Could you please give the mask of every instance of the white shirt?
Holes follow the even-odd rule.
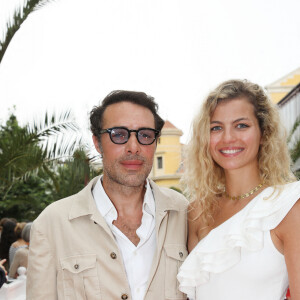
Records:
[[[115,238],[122,255],[128,281],[130,287],[133,300],[143,300],[146,292],[148,280],[156,247],[155,220],[155,200],[149,183],[147,179],[145,196],[142,208],[143,214],[140,227],[138,228],[136,232],[140,240],[138,245],[136,247],[112,222],[117,219],[118,214],[116,209],[104,190],[100,178],[97,182],[92,192],[97,208],[110,228]]]

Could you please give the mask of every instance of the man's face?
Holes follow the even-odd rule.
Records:
[[[101,134],[101,148],[95,136],[93,136],[93,141],[98,152],[102,154],[103,160],[103,184],[118,184],[129,187],[138,187],[144,185],[146,179],[152,168],[154,154],[156,149],[156,142],[150,145],[141,145],[137,140],[134,131],[126,144],[115,144],[112,142],[108,133]],[[145,107],[128,102],[121,102],[108,106],[106,109],[103,116],[102,129],[105,129],[115,127],[124,127],[136,130],[143,127],[151,128],[155,129],[154,117],[151,111]]]

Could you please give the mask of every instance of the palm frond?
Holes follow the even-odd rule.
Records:
[[[296,131],[299,126],[300,126],[300,116],[298,117],[297,118],[293,126],[293,127],[290,132],[288,136],[287,140],[288,144],[290,142],[293,135]]]
[[[0,40],[0,64],[8,47],[12,39],[16,33],[20,28],[23,22],[26,20],[30,13],[39,9],[43,7],[47,4],[51,2],[54,2],[56,0],[25,0],[25,1],[21,7],[17,8],[13,14],[13,16],[6,24],[6,30],[4,34],[3,39]]]
[[[75,147],[81,143],[82,137],[79,127],[75,121],[71,111],[67,111],[63,112],[58,116],[54,113],[50,114],[46,112],[43,121],[36,121],[31,125],[29,125],[29,130],[32,135],[37,139],[44,152],[44,157],[50,160],[59,157],[70,156],[73,154]]]
[[[46,113],[42,121],[33,123],[33,125],[27,125],[22,128],[17,126],[17,123],[6,127],[1,133],[0,144],[0,179],[7,187],[12,182],[20,179],[24,180],[32,175],[36,175],[41,169],[45,169],[45,165],[54,166],[58,160],[63,161],[72,156],[76,147],[80,144],[82,137],[81,133],[69,110],[58,116]]]
[[[33,10],[35,11],[42,8],[47,5],[47,4],[51,2],[55,2],[55,0],[41,0],[37,1],[34,2],[37,2],[34,7]]]
[[[293,162],[297,162],[296,161],[300,156],[300,140],[298,140],[298,142],[297,140],[295,144],[294,144],[292,149],[290,149],[291,158]]]

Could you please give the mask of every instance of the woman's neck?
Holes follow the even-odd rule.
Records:
[[[257,186],[262,183],[262,181],[260,177],[258,168],[250,168],[252,169],[230,170],[225,170],[225,185],[226,193],[231,196],[238,196],[248,192]]]

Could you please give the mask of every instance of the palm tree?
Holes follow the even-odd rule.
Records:
[[[92,157],[89,152],[89,146],[85,145],[81,145],[74,151],[73,156],[69,159],[60,164],[57,170],[55,178],[55,189],[52,193],[55,199],[54,200],[60,199],[71,195],[77,193],[87,185],[90,180],[97,175],[102,174],[102,169],[93,167],[93,162],[95,161],[95,157]]]
[[[299,130],[300,126],[300,115],[296,120],[289,134],[287,141],[290,147],[290,152],[293,163],[295,163],[300,157],[300,140],[299,136],[296,136],[296,134]]]
[[[13,16],[12,20],[9,20],[6,25],[6,33],[4,34],[4,38],[0,40],[0,64],[2,60],[7,49],[9,44],[17,31],[18,31],[22,24],[27,18],[29,14],[43,7],[50,2],[52,2],[55,0],[25,0],[22,6],[16,9],[13,15]]]
[[[293,164],[291,169],[297,178],[300,178],[300,135],[299,137],[300,129],[300,116],[298,116],[290,132],[288,137],[287,142],[289,146],[289,149],[292,161]]]
[[[5,126],[0,126],[0,180],[2,189],[6,190],[2,201],[15,183],[28,177],[33,174],[37,174],[41,170],[54,178],[55,167],[53,167],[57,162],[70,157],[73,153],[76,146],[80,143],[81,135],[78,135],[78,127],[72,119],[70,112],[66,112],[57,117],[54,115],[49,116],[46,112],[43,122],[37,123],[35,122],[32,126],[28,125],[24,127],[20,127],[15,116],[11,115]]]
[[[80,185],[85,184],[89,181],[90,177],[95,175],[95,171],[91,167],[91,163],[94,158],[89,158],[85,151],[81,148],[74,152],[75,147],[81,144],[81,134],[78,135],[78,127],[72,119],[70,112],[66,112],[58,116],[46,114],[43,121],[32,125],[28,125],[20,127],[14,114],[11,115],[5,126],[0,126],[0,213],[4,215],[8,212],[15,212],[17,206],[21,212],[26,210],[28,218],[35,217],[51,200],[45,193],[45,189],[54,190],[54,194],[59,197],[66,196],[72,193],[77,192]],[[0,64],[13,37],[29,14],[55,0],[25,0],[22,6],[14,11],[12,20],[7,22],[4,38],[0,42]]]

